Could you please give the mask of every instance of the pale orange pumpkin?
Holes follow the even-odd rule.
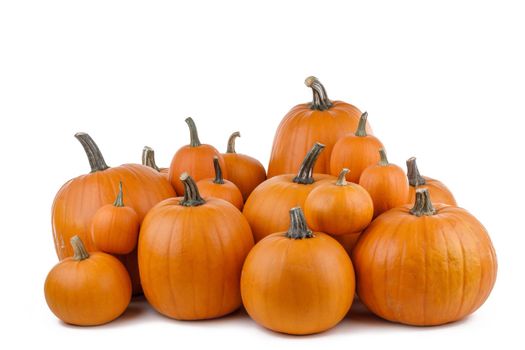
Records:
[[[415,157],[411,157],[406,161],[407,169],[407,176],[409,184],[408,199],[407,197],[406,203],[414,204],[415,193],[418,188],[426,188],[428,189],[434,203],[442,203],[456,206],[457,203],[452,193],[442,182],[432,178],[420,175],[417,165]]]

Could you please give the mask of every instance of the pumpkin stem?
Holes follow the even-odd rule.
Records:
[[[299,184],[310,184],[314,182],[313,175],[313,169],[318,158],[321,152],[325,147],[323,144],[316,142],[307,154],[303,161],[301,165],[297,176],[292,181]]]
[[[190,147],[197,147],[201,145],[201,143],[198,136],[197,128],[192,118],[190,117],[189,117],[185,119],[190,131]]]
[[[220,166],[219,160],[218,156],[214,156],[213,159],[214,166],[215,172],[215,178],[213,182],[213,183],[218,184],[224,184],[224,181],[221,167]]]
[[[336,184],[338,186],[345,186],[349,183],[346,180],[346,174],[349,173],[349,169],[347,168],[343,168],[339,174],[337,179]]]
[[[292,239],[297,239],[312,238],[314,233],[308,228],[304,214],[300,207],[295,207],[289,210],[290,216],[290,225],[288,230],[286,233],[286,237]]]
[[[142,156],[142,165],[144,165],[154,169],[160,172],[160,168],[156,165],[155,158],[154,150],[150,147],[146,145],[143,149]]]
[[[81,261],[86,259],[90,256],[85,247],[82,241],[78,235],[74,235],[70,240],[71,245],[73,248],[74,253],[73,258],[76,261]]]
[[[119,191],[117,196],[113,204],[116,207],[124,207],[123,198],[122,181],[120,181],[119,184]]]
[[[317,110],[322,111],[329,109],[332,105],[332,103],[329,99],[327,95],[326,91],[324,87],[316,77],[310,76],[305,79],[305,85],[311,88],[313,92],[313,100],[310,104],[310,108],[313,110]]]
[[[227,149],[226,153],[236,153],[235,148],[235,142],[236,138],[241,136],[239,131],[235,131],[237,132],[232,133],[229,138],[228,140]]]
[[[378,164],[381,166],[385,166],[389,165],[389,163],[387,157],[386,152],[384,148],[381,148],[379,151],[380,156],[380,160]]]
[[[409,185],[415,187],[416,187],[427,184],[425,178],[420,175],[416,162],[416,158],[415,157],[411,157],[406,161],[407,169],[407,174]]]
[[[358,126],[356,130],[355,135],[361,137],[366,137],[367,135],[366,128],[368,113],[365,111],[361,116],[359,121]]]
[[[74,135],[79,141],[83,147],[85,151],[89,161],[91,169],[91,173],[108,169],[109,167],[105,162],[104,158],[98,147],[92,138],[86,133],[82,132],[79,132]]]
[[[416,197],[414,207],[410,211],[411,214],[419,217],[424,215],[427,216],[435,215],[436,211],[432,204],[429,192],[427,188],[416,189]]]
[[[180,180],[184,183],[184,197],[179,203],[180,205],[189,207],[202,205],[206,201],[201,197],[196,184],[192,177],[186,172],[185,172],[180,176]]]

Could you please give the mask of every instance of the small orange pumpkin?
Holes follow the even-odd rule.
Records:
[[[275,233],[258,242],[249,254],[243,267],[241,281],[241,292],[244,305],[251,318],[261,325],[274,331],[297,335],[318,333],[331,328],[341,321],[350,308],[353,301],[355,286],[354,271],[349,257],[341,245],[328,235],[320,232],[312,232],[308,227],[301,210],[299,207],[290,209],[290,227],[287,232]]]
[[[148,146],[143,147],[142,158],[142,165],[143,165],[147,166],[156,170],[160,173],[167,178],[168,178],[168,176],[169,168],[159,168],[156,164],[155,158],[155,154],[154,149]]]
[[[346,177],[347,180],[358,184],[362,172],[369,166],[375,164],[380,161],[379,150],[384,147],[380,140],[374,136],[367,134],[366,127],[368,113],[364,112],[360,117],[359,124],[355,133],[347,134],[339,139],[333,148],[330,160],[330,173],[336,176],[342,168],[347,168],[350,170]]]
[[[409,185],[408,199],[405,203],[414,204],[415,193],[418,188],[426,188],[428,189],[434,203],[442,203],[457,206],[457,203],[452,193],[442,182],[425,176],[421,176],[418,169],[415,157],[411,157],[406,161],[407,167],[407,174]]]
[[[223,199],[231,203],[240,210],[242,210],[243,204],[243,200],[242,195],[238,187],[232,182],[223,178],[222,171],[218,157],[214,156],[213,160],[215,171],[215,178],[201,180],[197,182],[197,186],[200,192],[203,197],[213,197]]]
[[[114,257],[106,253],[96,252],[89,254],[78,235],[71,238],[74,255],[59,262],[49,273],[46,279],[44,289],[46,301],[50,309],[58,318],[67,323],[82,326],[89,326],[105,324],[115,319],[125,311],[131,299],[131,283],[130,278],[124,266]]]
[[[379,149],[380,160],[377,164],[367,167],[360,176],[359,184],[367,190],[373,200],[374,212],[375,217],[392,208],[405,204],[409,189],[407,178],[403,170],[397,165],[389,163],[384,149]]]
[[[350,257],[352,255],[352,251],[355,246],[360,238],[361,232],[357,232],[359,233],[355,233],[344,235],[331,235],[331,237],[337,240],[343,247]]]

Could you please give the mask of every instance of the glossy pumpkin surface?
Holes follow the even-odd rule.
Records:
[[[215,178],[204,179],[197,182],[197,186],[201,195],[204,197],[213,197],[225,200],[233,205],[240,210],[242,210],[244,204],[242,195],[238,187],[232,182],[223,178],[222,171],[218,158],[215,156],[213,160],[215,169]]]

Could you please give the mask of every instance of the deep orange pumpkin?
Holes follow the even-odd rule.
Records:
[[[156,170],[160,173],[167,178],[168,178],[168,176],[169,168],[159,168],[156,164],[155,158],[155,154],[154,149],[148,146],[143,147],[142,158],[142,164]]]
[[[442,203],[456,206],[457,203],[452,193],[442,182],[432,178],[420,175],[417,165],[415,157],[411,157],[406,161],[407,167],[407,174],[409,186],[408,198],[405,203],[414,204],[415,193],[418,188],[427,188],[434,203]]]
[[[352,254],[352,251],[355,246],[360,238],[361,232],[357,232],[359,233],[355,233],[344,235],[331,235],[331,238],[332,237],[338,241],[343,247],[349,256],[353,255]]]

